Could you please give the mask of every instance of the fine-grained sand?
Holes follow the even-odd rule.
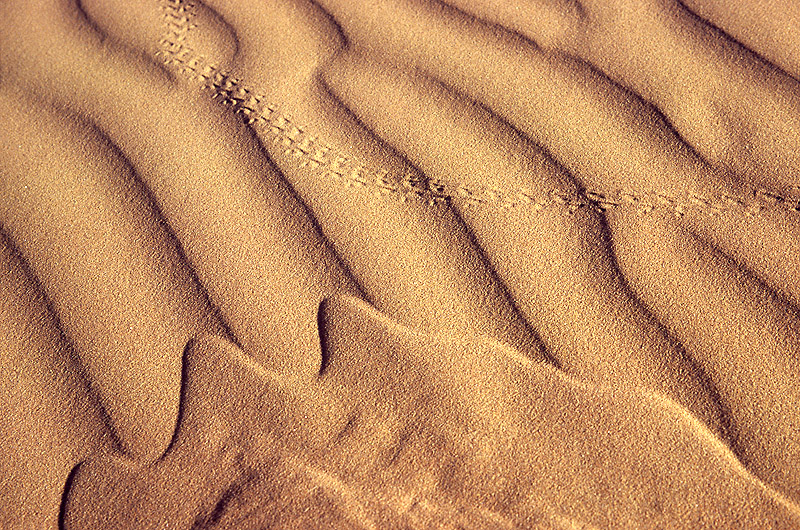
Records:
[[[5,0],[0,6],[0,356],[5,383],[0,392],[0,527],[88,529],[313,528],[743,528],[800,529],[800,9],[789,0],[746,4],[723,0],[380,0]]]

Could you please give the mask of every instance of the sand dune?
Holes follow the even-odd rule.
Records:
[[[302,528],[306,527],[361,528],[576,528],[714,527],[735,528],[791,527],[800,523],[800,512],[746,472],[727,449],[683,409],[653,394],[586,387],[554,370],[489,342],[426,337],[406,330],[362,304],[336,298],[323,306],[321,317],[327,361],[320,376],[297,381],[269,373],[233,347],[216,339],[196,341],[187,349],[180,425],[169,451],[156,463],[140,467],[127,461],[94,461],[80,465],[71,483],[66,503],[66,528]],[[593,422],[607,426],[597,431]]]
[[[506,3],[489,0],[278,1],[208,0],[8,0],[0,6],[0,243],[0,349],[8,383],[5,388],[0,526],[20,528],[800,528],[800,85],[794,8],[781,0],[759,7],[752,17],[728,1],[616,0]]]

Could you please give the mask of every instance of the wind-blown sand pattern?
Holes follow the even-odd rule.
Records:
[[[0,360],[4,369],[0,525],[4,528],[376,528],[800,528],[800,28],[800,11],[787,0],[745,8],[728,0],[608,0],[499,2],[492,0],[205,0],[6,0],[0,7]]]

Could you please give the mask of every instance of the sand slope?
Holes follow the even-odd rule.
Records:
[[[7,377],[2,392],[0,526],[12,528],[58,527],[81,528],[414,527],[539,528],[796,528],[800,499],[800,77],[796,14],[790,2],[759,3],[753,14],[728,1],[614,0],[497,2],[493,0],[281,0],[258,2],[239,0],[6,0],[0,7],[0,356]]]
[[[680,407],[653,394],[587,386],[491,342],[425,337],[395,324],[361,302],[335,298],[322,305],[321,319],[326,361],[320,376],[304,379],[286,378],[262,369],[236,348],[218,339],[201,339],[189,345],[185,358],[180,422],[170,450],[155,463],[141,467],[130,462],[101,459],[80,465],[71,483],[65,507],[66,528],[435,528],[789,528],[800,524],[800,511],[752,477],[720,442]]]

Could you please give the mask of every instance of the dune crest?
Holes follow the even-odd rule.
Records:
[[[795,15],[777,19],[790,0],[746,4],[753,16],[730,0],[3,0],[0,4],[0,285],[0,366],[6,375],[0,394],[0,527],[57,528],[60,496],[67,528],[603,528],[799,528],[800,473],[800,61]]]
[[[231,344],[215,337],[193,340],[185,355],[180,419],[171,448],[153,464],[139,465],[113,457],[102,457],[79,466],[66,494],[65,528],[214,528],[302,527],[307,523],[334,528],[548,528],[789,528],[800,523],[800,510],[753,477],[709,431],[677,405],[654,394],[597,387],[578,382],[491,341],[466,341],[445,336],[433,337],[410,331],[356,299],[338,298],[324,302],[320,318],[325,360],[320,376],[288,379],[262,368]],[[480,355],[461,355],[468,348]]]

